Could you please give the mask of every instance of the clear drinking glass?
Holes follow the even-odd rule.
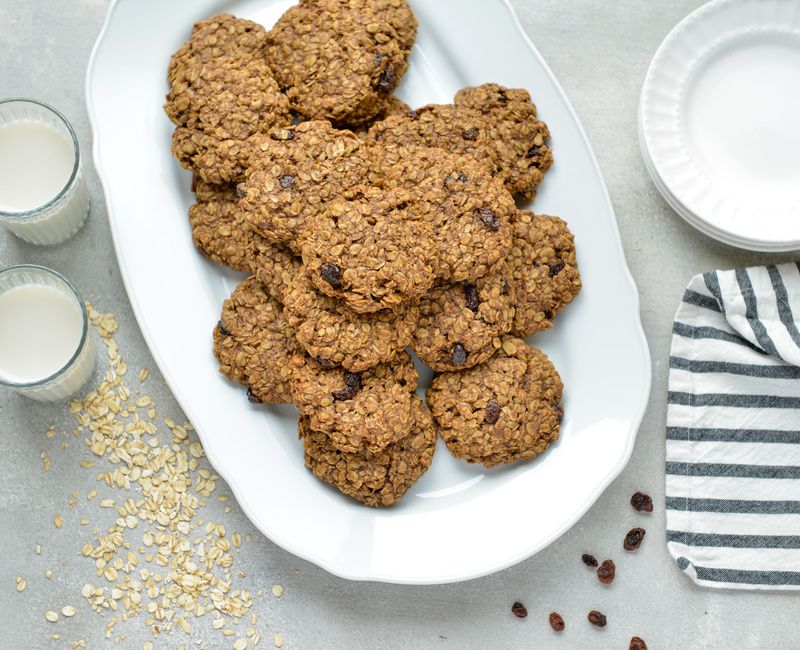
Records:
[[[0,129],[16,128],[20,125],[39,125],[48,127],[67,140],[72,151],[71,171],[63,188],[41,205],[16,212],[5,209],[0,196],[0,222],[17,236],[32,244],[56,244],[68,239],[78,231],[86,220],[89,210],[89,195],[82,172],[79,144],[75,132],[65,117],[53,107],[37,100],[22,98],[0,99]],[[37,183],[37,178],[31,178],[30,183]]]
[[[89,332],[89,324],[86,306],[79,292],[64,276],[53,270],[43,266],[23,264],[7,267],[0,270],[0,321],[8,316],[5,311],[8,307],[2,298],[7,298],[8,292],[17,291],[15,306],[21,297],[25,302],[48,299],[47,291],[41,292],[40,287],[49,287],[65,297],[81,318],[80,338],[77,347],[63,366],[46,376],[29,381],[19,382],[11,379],[7,368],[2,368],[3,360],[0,355],[0,386],[4,386],[38,401],[56,401],[66,398],[78,391],[86,382],[93,372],[96,360],[95,347]],[[58,334],[59,321],[46,324],[52,337]],[[20,290],[28,292],[20,297]]]

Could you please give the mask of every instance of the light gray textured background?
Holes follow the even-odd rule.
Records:
[[[248,574],[242,584],[254,589],[277,582],[285,586],[284,598],[265,597],[256,603],[264,647],[270,647],[274,630],[283,632],[287,648],[468,647],[627,648],[632,633],[643,637],[651,648],[725,648],[800,647],[796,621],[800,615],[800,598],[792,594],[712,591],[696,588],[673,564],[664,544],[663,482],[666,370],[672,315],[688,278],[701,271],[787,259],[737,251],[704,237],[680,220],[663,202],[645,173],[635,133],[638,93],[649,60],[663,37],[681,18],[702,3],[697,0],[648,1],[644,0],[512,0],[525,28],[564,87],[586,129],[605,176],[617,214],[628,262],[640,289],[642,316],[653,358],[653,391],[630,464],[581,521],[546,551],[506,571],[466,583],[437,587],[412,587],[346,582],[292,556],[258,535],[235,505],[228,515],[213,501],[205,518],[224,521],[228,529],[257,535],[237,556],[238,568]],[[78,554],[92,532],[75,524],[85,511],[96,520],[97,509],[67,509],[69,492],[94,488],[94,473],[77,465],[85,452],[76,439],[66,451],[58,448],[63,438],[48,439],[43,433],[52,422],[70,425],[63,406],[40,406],[5,392],[0,393],[0,608],[4,623],[2,648],[68,647],[71,640],[84,638],[90,647],[105,647],[104,620],[90,611],[78,594],[83,583],[93,578],[93,566]],[[107,8],[106,0],[0,0],[0,96],[35,96],[61,108],[75,126],[84,151],[89,152],[92,138],[84,106],[84,70]],[[117,339],[132,369],[147,366],[154,372],[147,386],[165,416],[181,413],[158,375],[131,313],[115,260],[100,187],[87,154],[84,161],[94,204],[89,222],[71,242],[52,248],[34,248],[0,231],[0,265],[33,261],[64,271],[100,309],[118,314],[122,327]],[[602,587],[579,561],[585,551],[617,560],[618,576],[612,587]],[[648,490],[656,500],[657,511],[650,517],[635,514],[626,502],[636,489]],[[626,556],[621,549],[622,535],[636,523],[649,530],[640,552]],[[128,635],[123,647],[141,648],[150,635],[140,620],[117,628]],[[75,618],[54,625],[44,621],[43,612],[70,603],[79,608]],[[196,626],[191,640],[207,639],[210,647],[229,647],[206,623]],[[609,624],[603,631],[590,628],[585,614],[594,607],[608,614]],[[547,614],[556,609],[567,620],[567,631],[557,637],[547,625]],[[516,599],[528,605],[529,618],[519,621],[508,610]],[[188,638],[180,633],[157,639],[157,647],[176,647]],[[44,475],[39,455],[44,449],[52,459],[52,469]],[[57,510],[68,520],[62,530],[54,529],[51,518]],[[29,585],[23,594],[16,593],[14,576],[24,575]],[[49,567],[55,574],[50,582],[42,574]],[[42,544],[42,556],[34,555],[34,544]],[[49,639],[56,630],[62,634],[60,642]]]

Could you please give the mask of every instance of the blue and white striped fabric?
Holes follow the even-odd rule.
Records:
[[[747,589],[800,589],[800,330],[800,263],[706,273],[692,278],[675,317],[670,362],[666,441],[666,516],[668,548],[682,570],[702,586]]]

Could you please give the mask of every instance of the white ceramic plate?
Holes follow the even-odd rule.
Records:
[[[642,149],[650,173],[666,200],[688,221],[707,234],[732,245],[762,251],[786,251],[800,248],[800,59],[800,4],[795,0],[716,0],[693,12],[667,36],[652,61],[642,91],[639,120]]]
[[[239,279],[202,258],[192,246],[186,212],[192,201],[189,177],[169,155],[171,126],[161,109],[166,88],[165,74],[169,56],[189,34],[194,21],[225,10],[270,26],[292,2],[267,0],[168,2],[157,0],[119,0],[113,4],[88,68],[87,103],[94,130],[94,159],[103,184],[119,263],[138,322],[157,362],[179,402],[196,427],[212,463],[230,485],[244,511],[261,531],[280,546],[343,577],[403,583],[443,583],[473,578],[512,565],[548,545],[577,521],[627,463],[648,397],[650,381],[649,353],[639,321],[637,292],[626,267],[611,206],[598,167],[578,121],[554,78],[523,32],[505,0],[411,0],[421,25],[410,67],[399,94],[413,105],[450,100],[457,88],[489,81],[530,89],[552,131],[556,163],[547,176],[535,208],[567,218],[577,238],[584,290],[559,318],[555,329],[535,338],[561,372],[566,387],[562,440],[535,462],[487,470],[454,460],[441,444],[431,468],[399,505],[387,510],[367,509],[316,480],[304,467],[294,408],[249,406],[243,391],[220,376],[211,351],[211,333],[222,303]],[[431,375],[425,372],[420,385],[426,387]]]

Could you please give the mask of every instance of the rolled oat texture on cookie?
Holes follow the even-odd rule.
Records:
[[[189,214],[193,242],[199,251],[213,261],[238,271],[251,271],[249,248],[253,245],[253,239],[259,237],[253,231],[239,202],[240,199],[233,184],[214,185],[195,177],[193,187],[197,202],[190,207]]]
[[[474,283],[448,284],[434,287],[420,302],[420,318],[411,347],[424,363],[436,371],[458,371],[471,367],[488,359],[502,345],[502,336],[512,328],[515,310],[510,271],[504,263],[498,270],[479,279]]]
[[[436,273],[438,278],[451,282],[473,281],[495,270],[510,251],[512,236],[512,224],[517,212],[514,199],[499,180],[493,178],[484,167],[469,156],[448,153],[442,149],[406,145],[390,146],[376,146],[372,150],[373,183],[388,189],[405,189],[426,206],[425,215],[430,221],[436,235],[437,253]]]
[[[191,36],[172,57],[168,72],[169,89],[164,109],[177,128],[173,135],[173,153],[182,166],[193,171],[209,183],[225,183],[239,180],[243,177],[253,135],[267,131],[274,126],[291,124],[291,117],[288,99],[280,90],[265,59],[266,32],[261,25],[226,14],[219,14],[196,24]]]
[[[360,313],[369,313],[396,307],[404,302],[417,300],[429,290],[434,283],[437,252],[432,222],[425,214],[429,206],[414,192],[363,187],[341,200],[331,202],[309,227],[303,238],[302,254],[304,268],[318,290],[327,295],[345,300],[349,308]]]
[[[337,124],[358,125],[369,120],[382,111],[407,68],[407,60],[416,29],[413,16],[402,16],[395,7],[391,12],[384,10],[397,3],[371,1],[314,0],[295,5],[284,13],[267,36],[267,59],[277,81],[290,100],[293,109],[308,119],[327,119]]]
[[[436,446],[436,431],[428,409],[419,398],[413,397],[411,412],[412,425],[408,434],[377,453],[361,450],[353,452],[344,452],[336,448],[328,436],[311,428],[309,418],[301,415],[298,427],[304,445],[306,465],[316,477],[332,485],[345,494],[369,506],[390,506],[396,503],[430,467]]]
[[[487,361],[462,372],[447,372],[436,375],[427,393],[428,403],[441,435],[453,455],[472,463],[480,463],[489,468],[498,464],[531,459],[545,451],[558,437],[563,412],[561,404],[563,386],[557,371],[543,352],[529,346],[521,339],[507,336],[502,339],[501,348]]]
[[[220,372],[230,379],[248,387],[248,398],[255,403],[286,403],[292,401],[290,386],[293,370],[291,359],[300,352],[293,330],[283,316],[281,305],[269,295],[255,277],[251,276],[240,283],[224,304],[220,320],[213,332],[214,352],[220,363]]]
[[[411,413],[413,397],[418,377],[410,356],[403,351],[390,361],[358,373],[353,373],[340,368],[329,368],[307,357],[298,357],[293,360],[295,369],[292,382],[292,392],[295,405],[301,413],[309,418],[311,429],[327,434],[336,448],[342,451],[353,452],[364,449],[374,453],[408,435],[412,422]]]
[[[368,162],[361,142],[352,132],[334,129],[328,121],[315,120],[284,128],[278,128],[256,139],[249,163],[246,180],[237,187],[243,195],[242,206],[247,211],[253,227],[269,241],[289,248],[299,255],[301,248],[301,235],[323,211],[326,205],[360,184],[366,174]]]
[[[317,290],[304,272],[300,272],[291,282],[285,294],[285,317],[295,330],[298,341],[311,356],[330,366],[341,366],[353,372],[360,372],[381,363],[388,362],[411,343],[419,317],[419,308],[416,303],[404,302],[392,308],[369,314],[360,314],[349,309],[343,301],[324,295]]]
[[[367,143],[378,143],[389,147],[418,145],[440,148],[452,153],[470,156],[485,167],[489,173],[502,181],[511,193],[527,199],[534,198],[537,188],[553,161],[552,153],[547,145],[550,135],[547,125],[537,117],[537,110],[527,91],[504,88],[493,84],[476,88],[464,89],[458,93],[454,104],[430,104],[405,115],[392,115],[370,127]]]
[[[520,211],[513,227],[514,239],[507,262],[512,274],[516,307],[512,334],[523,337],[551,327],[554,316],[575,298],[581,289],[582,285],[577,263],[574,238],[567,225],[561,218],[544,215],[535,215],[528,211]]]

